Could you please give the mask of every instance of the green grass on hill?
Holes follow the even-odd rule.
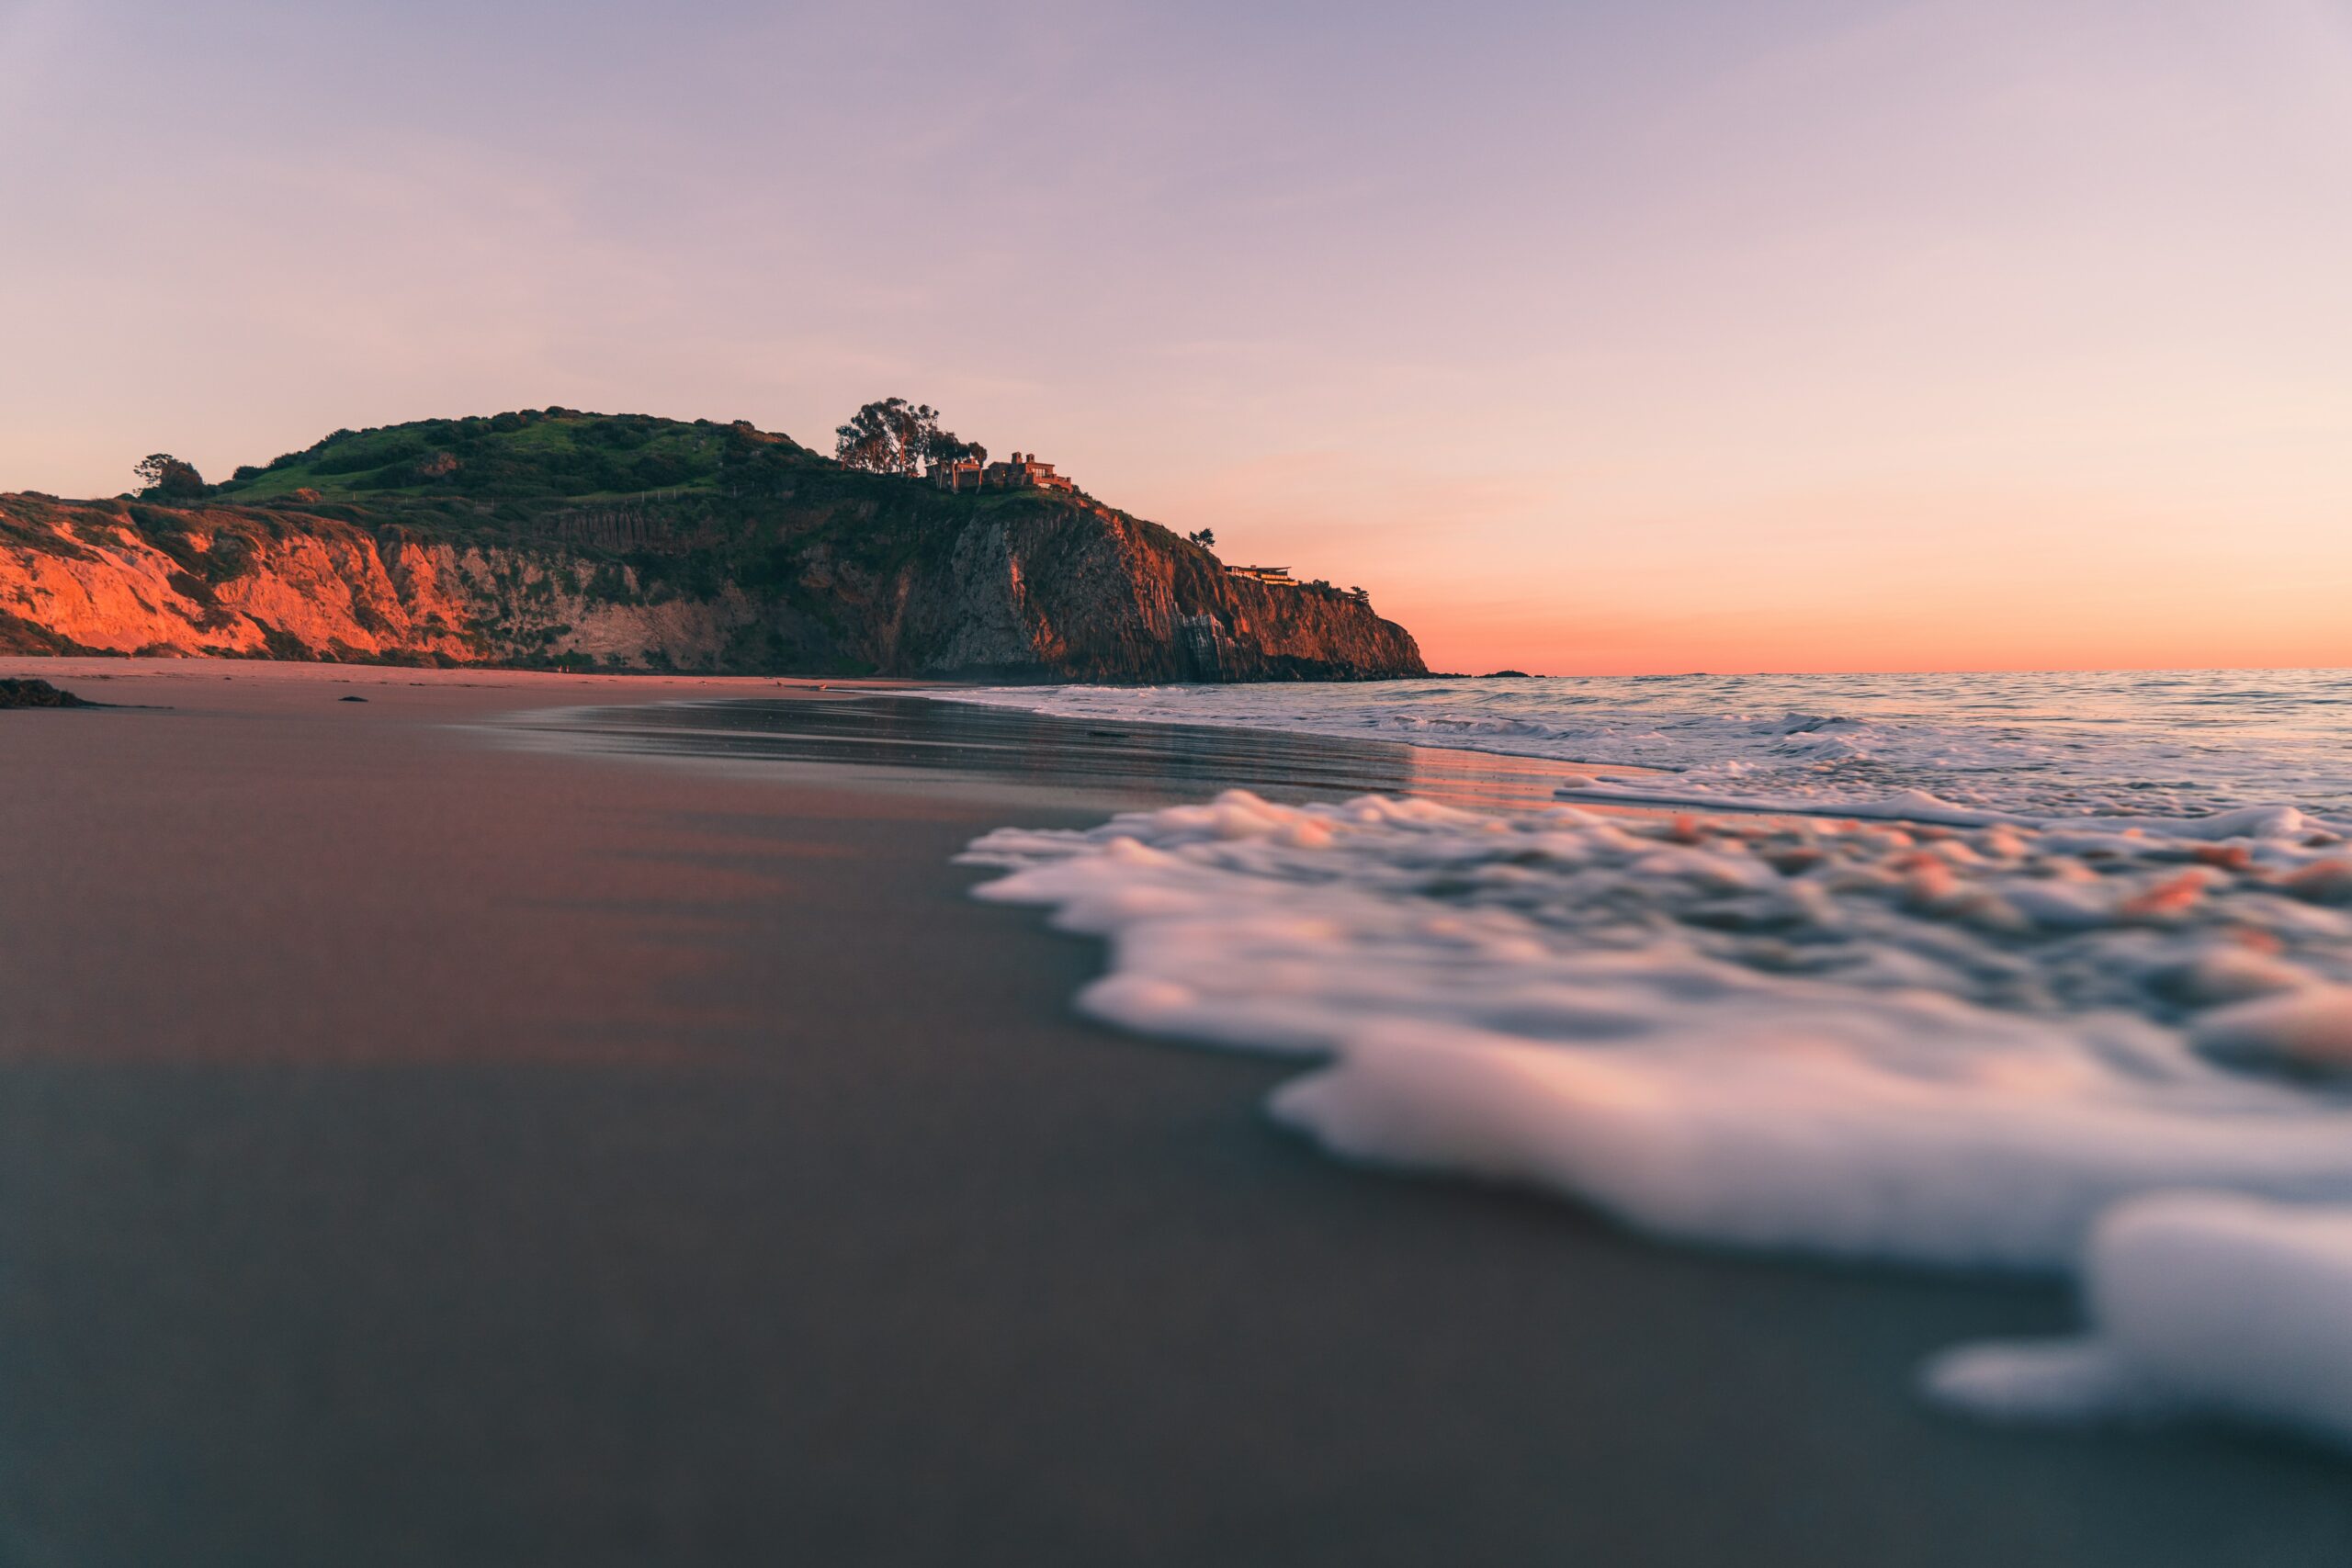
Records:
[[[315,491],[321,502],[356,503],[462,502],[528,510],[661,491],[722,491],[736,471],[831,466],[786,437],[757,431],[747,423],[686,423],[643,415],[602,415],[554,408],[334,433],[311,447],[279,457],[265,468],[245,468],[214,489],[213,500],[234,504],[285,504],[300,490]]]
[[[229,530],[277,532],[309,513],[416,539],[551,545],[632,570],[639,596],[707,595],[732,585],[755,593],[809,600],[810,613],[825,616],[830,591],[808,586],[811,575],[883,581],[913,565],[942,560],[973,517],[1100,506],[1089,500],[1032,491],[956,496],[912,479],[850,470],[789,439],[750,425],[551,409],[343,431],[262,468],[242,468],[195,506],[243,515]],[[1142,525],[1176,553],[1200,552],[1161,529]],[[169,518],[141,530],[168,542]],[[610,597],[625,595],[618,572],[610,572]]]
[[[973,514],[1100,503],[1031,491],[952,496],[914,479],[850,470],[790,439],[751,425],[552,408],[338,432],[261,468],[242,468],[197,504],[247,510],[251,515],[311,513],[371,527],[394,526],[425,537],[559,538],[594,550],[594,515],[609,511],[652,521],[673,545],[731,546],[786,538],[796,547],[822,543],[864,565],[882,565],[944,547]],[[1170,534],[1161,542],[1189,550]]]

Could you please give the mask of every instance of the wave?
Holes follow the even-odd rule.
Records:
[[[980,897],[1051,908],[1057,925],[1107,940],[1111,967],[1079,1000],[1097,1019],[1159,1036],[1301,1057],[1306,1070],[1274,1095],[1273,1115],[1340,1156],[1541,1188],[1668,1240],[1922,1267],[2057,1272],[2084,1281],[2089,1330],[2066,1345],[1963,1347],[1923,1369],[1925,1387],[1953,1406],[2011,1418],[2114,1416],[2192,1409],[2256,1416],[2352,1444],[2352,852],[2325,824],[2275,808],[2224,819],[1923,820],[1925,801],[1901,800],[1909,821],[1603,817],[1568,807],[1500,817],[1385,797],[1287,808],[1234,791],[1210,804],[1130,814],[1087,832],[1002,829],[974,842],[966,859],[1003,872]]]

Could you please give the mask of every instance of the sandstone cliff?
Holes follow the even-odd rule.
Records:
[[[213,499],[181,507],[0,494],[0,651],[224,654],[279,658],[763,672],[871,673],[997,680],[1366,679],[1424,672],[1413,638],[1354,596],[1323,586],[1276,587],[1228,576],[1209,553],[1160,528],[1077,496],[946,497],[908,479],[849,473],[747,427],[725,427],[714,450],[728,466],[672,490],[594,499],[485,500],[449,484],[448,457],[378,469],[413,484],[334,497],[268,481],[290,458]],[[302,457],[325,470],[337,446],[379,434],[344,433]]]

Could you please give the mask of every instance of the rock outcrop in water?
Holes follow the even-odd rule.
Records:
[[[1356,596],[1324,585],[1274,586],[1228,575],[1210,553],[1165,529],[1081,496],[1036,491],[953,496],[907,479],[854,472],[752,427],[549,412],[341,433],[180,506],[0,494],[0,653],[184,653],[301,659],[744,672],[872,673],[998,680],[1148,681],[1382,678],[1425,673],[1414,639]]]

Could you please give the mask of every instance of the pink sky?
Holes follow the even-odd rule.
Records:
[[[866,398],[916,396],[997,451],[1036,449],[1102,498],[1181,528],[1215,527],[1226,555],[1365,586],[1443,668],[1585,671],[2344,664],[2352,655],[2352,9],[2330,0],[2143,3],[1384,5],[872,6],[220,4],[0,0],[0,487],[111,494],[158,447],[220,473],[349,425],[548,404],[755,421],[814,443]]]

